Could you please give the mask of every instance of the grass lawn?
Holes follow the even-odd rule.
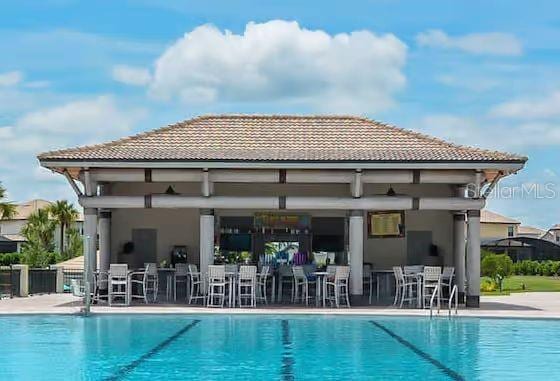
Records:
[[[483,295],[507,295],[513,292],[545,292],[560,291],[560,277],[536,276],[519,276],[515,275],[505,279],[503,287],[504,289],[502,293],[498,291],[488,292],[482,292]]]

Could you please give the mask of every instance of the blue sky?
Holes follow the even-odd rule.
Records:
[[[501,195],[492,197],[488,208],[519,219],[525,224],[546,228],[560,220],[560,6],[554,1],[515,2],[509,1],[352,1],[340,2],[264,1],[167,2],[153,1],[19,1],[3,1],[0,23],[0,177],[12,200],[72,198],[71,191],[64,180],[39,168],[34,155],[48,149],[98,142],[154,128],[199,114],[212,113],[338,113],[363,115],[461,143],[525,154],[530,159],[524,171],[503,181]]]

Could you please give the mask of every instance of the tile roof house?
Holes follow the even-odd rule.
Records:
[[[459,295],[465,295],[469,305],[478,306],[480,275],[480,212],[486,201],[478,191],[483,184],[495,184],[502,178],[523,169],[527,158],[519,155],[453,144],[440,139],[361,117],[347,116],[247,115],[211,115],[197,117],[147,132],[105,143],[46,152],[38,156],[41,165],[64,175],[85,209],[85,235],[91,237],[99,236],[99,255],[93,239],[86,246],[86,273],[96,267],[97,255],[101,271],[118,261],[137,268],[145,262],[169,261],[175,246],[186,248],[189,258],[205,274],[209,265],[238,250],[248,251],[254,263],[266,261],[265,246],[273,226],[254,227],[263,221],[292,221],[299,226],[283,227],[284,240],[300,243],[299,251],[323,251],[338,253],[335,262],[350,265],[350,292],[355,298],[363,294],[363,263],[374,263],[383,268],[410,263],[458,266]],[[244,240],[230,238],[231,231],[244,232]],[[132,255],[125,248],[130,241],[137,249]],[[464,191],[473,184],[475,193]],[[469,267],[465,270],[465,251]]]
[[[485,240],[492,240],[517,236],[519,227],[522,223],[519,221],[485,209],[481,211],[481,217],[480,221],[481,225],[481,238]]]
[[[194,161],[256,161],[355,162],[366,161],[389,162],[427,162],[431,161],[524,163],[527,157],[452,144],[439,139],[361,117],[345,116],[277,116],[245,115],[222,115],[197,117],[148,132],[102,144],[48,152],[38,155],[41,162],[60,161],[161,161],[185,160]]]

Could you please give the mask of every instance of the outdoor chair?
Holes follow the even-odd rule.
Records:
[[[226,289],[225,266],[223,265],[210,265],[208,269],[208,282],[207,305],[209,307],[223,307],[224,305],[226,294]],[[220,302],[215,302],[218,300]]]
[[[455,268],[453,267],[444,267],[443,270],[441,277],[440,283],[442,290],[441,295],[442,293],[442,299],[448,299],[451,294],[451,292],[454,282]],[[447,288],[447,293],[443,293],[443,288]]]
[[[174,300],[177,300],[177,293],[178,285],[184,285],[185,295],[185,299],[189,298],[188,297],[189,279],[188,266],[184,263],[178,263],[175,265],[174,284]]]
[[[152,294],[152,302],[156,303],[158,291],[158,276],[157,265],[154,263],[146,263],[144,271],[134,272],[130,274],[130,279],[132,295],[132,299],[143,299],[147,305],[149,302],[149,295]],[[136,293],[134,293],[134,286],[136,286]]]
[[[268,282],[270,270],[270,266],[264,265],[261,269],[257,276],[257,301],[264,301],[265,304],[268,304],[267,296],[267,292]]]
[[[336,270],[335,272],[334,279],[330,280],[329,281],[328,277],[325,283],[326,287],[326,298],[330,303],[332,307],[333,304],[339,309],[341,299],[344,299],[347,307],[350,308],[349,291],[349,282],[350,266],[336,266]]]
[[[85,295],[84,287],[81,281],[77,279],[72,279],[70,280],[71,286],[71,291],[73,296],[80,297],[84,297]]]
[[[204,300],[203,290],[204,288],[204,282],[202,278],[201,274],[198,270],[197,266],[193,264],[188,264],[189,289],[189,294],[188,303],[191,304],[193,300]]]
[[[316,280],[309,280],[302,266],[294,266],[292,269],[294,281],[294,287],[295,291],[294,300],[294,304],[301,300],[301,302],[305,301],[306,307],[309,303],[309,298],[311,298],[309,291],[309,284],[316,285]]]
[[[291,291],[291,301],[293,304],[295,295],[294,285],[294,281],[292,269],[290,266],[283,264],[279,266],[278,271],[279,280],[278,295],[277,300],[281,303],[283,298],[284,286],[289,286]]]
[[[103,290],[108,290],[108,272],[96,271],[94,274],[93,297],[93,301],[97,303],[103,300],[108,301],[108,292],[107,294],[100,292]]]
[[[367,263],[363,264],[363,288],[364,290],[368,290],[369,296],[369,304],[372,304],[373,286],[374,280],[372,270],[373,272],[373,267],[370,263]]]
[[[393,305],[398,305],[401,309],[406,301],[408,304],[417,303],[418,298],[414,291],[418,292],[418,278],[416,273],[411,273],[405,274],[403,270],[400,266],[394,266],[393,269],[394,274],[396,283],[396,290],[395,297]]]
[[[438,266],[425,266],[424,269],[422,287],[422,307],[425,308],[426,306],[426,299],[429,302],[432,295],[437,287],[437,305],[439,310],[441,302],[441,268]]]
[[[408,265],[403,267],[403,271],[404,275],[415,275],[423,272],[424,268],[424,265]]]
[[[130,303],[130,291],[129,287],[128,266],[127,264],[110,264],[109,275],[109,280],[108,301],[110,306],[120,305],[121,306],[128,306]],[[122,298],[124,302],[120,303],[115,303],[115,299]]]
[[[238,303],[240,307],[247,306],[256,307],[256,288],[257,266],[240,266],[239,270],[237,283],[238,289],[237,295],[238,299]],[[249,299],[250,303],[244,305],[242,300],[246,300]]]

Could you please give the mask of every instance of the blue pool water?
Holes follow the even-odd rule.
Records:
[[[364,380],[368,379],[473,380],[560,380],[560,321],[548,320],[478,319],[472,318],[439,319],[395,317],[290,316],[154,315],[105,315],[86,318],[71,316],[20,316],[0,317],[0,380],[228,380],[251,379],[274,380]]]

